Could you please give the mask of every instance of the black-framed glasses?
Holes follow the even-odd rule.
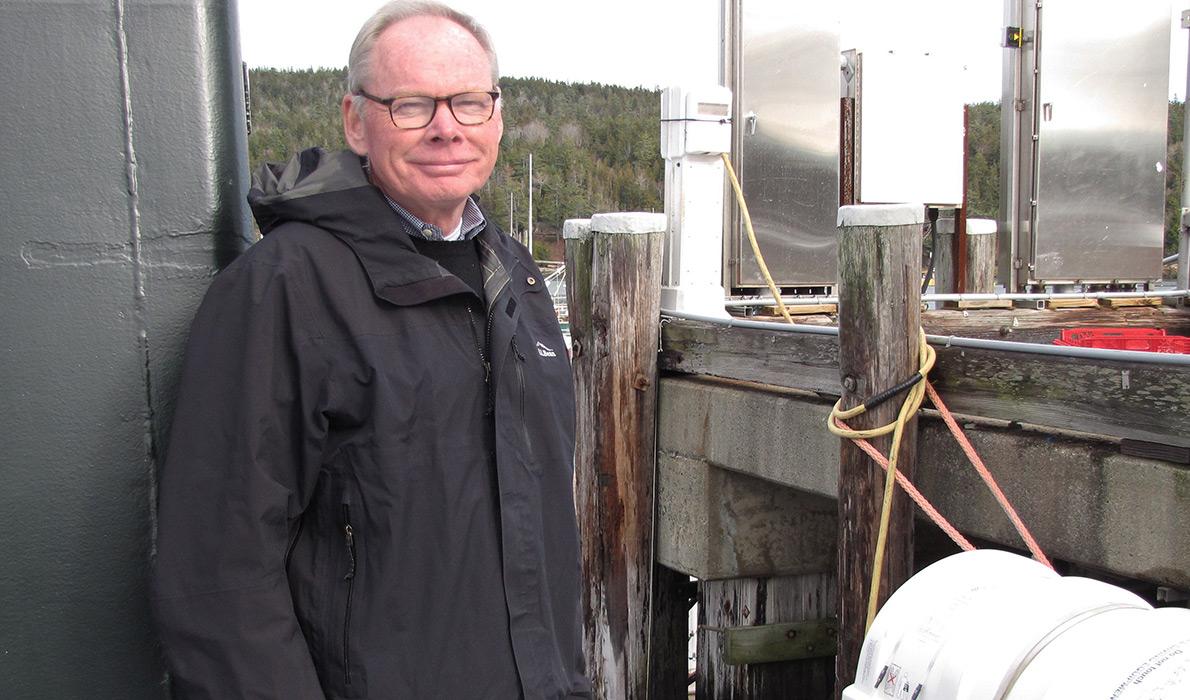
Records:
[[[386,98],[377,97],[363,90],[357,90],[355,94],[387,107],[393,124],[400,129],[418,129],[426,127],[433,120],[439,103],[446,103],[452,115],[458,123],[468,126],[483,124],[493,117],[496,102],[501,93],[497,89],[489,92],[480,91],[459,93],[442,97],[422,96],[417,95]]]

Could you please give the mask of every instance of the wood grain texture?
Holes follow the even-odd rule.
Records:
[[[726,636],[725,661],[731,665],[741,665],[833,657],[837,647],[837,626],[833,618],[795,623],[781,623],[720,629],[719,633]]]
[[[841,408],[848,409],[902,382],[918,369],[918,337],[920,325],[920,227],[914,224],[895,226],[843,226],[839,240],[839,372],[843,389]],[[839,646],[835,664],[837,694],[853,682],[866,629],[869,588],[875,570],[877,537],[885,479],[883,471],[850,440],[841,440],[838,499]],[[881,603],[913,574],[913,514],[911,501],[900,491],[894,495],[886,543],[878,599]],[[869,429],[895,422],[904,393],[847,421],[853,429]],[[905,426],[898,454],[898,469],[912,481],[916,451],[917,421],[915,416]],[[890,455],[892,435],[869,440],[882,454]]]
[[[833,616],[837,605],[837,580],[833,574],[825,573],[787,577],[747,578],[699,582],[698,676],[696,684],[696,696],[699,700],[779,698],[793,700],[825,700],[833,696],[834,686],[833,661],[832,657],[746,665],[729,665],[725,653],[726,637],[719,629],[819,620]]]
[[[987,234],[977,235],[968,234],[966,238],[967,259],[966,272],[966,286],[964,291],[968,293],[993,293],[995,289],[996,257],[996,236]]]
[[[1180,447],[1190,446],[1185,424],[1190,411],[1190,367],[1081,359],[936,346],[938,358],[930,378],[950,408],[961,413],[1099,435],[1112,438],[1127,438]],[[663,370],[736,379],[816,392],[825,396],[840,396],[837,337],[718,326],[699,322],[675,320],[664,323],[660,363]],[[1014,314],[988,310],[996,325],[1009,331],[1009,339],[1056,336],[1053,329],[1038,328],[1028,319],[1013,327]],[[948,328],[961,335],[979,320],[962,318],[959,312],[942,312],[951,315]],[[1050,315],[1077,314],[1091,319],[1085,325],[1102,323],[1102,311],[1069,310]],[[1048,312],[1031,312],[1020,317],[1034,319]],[[927,332],[942,330],[936,325]],[[987,323],[980,326],[987,335]]]
[[[957,292],[956,275],[956,256],[959,236],[939,230],[936,235],[936,248],[934,252],[933,286],[935,293],[953,293]]]
[[[585,587],[581,596],[585,620],[585,652],[596,698],[643,698],[647,696],[653,574],[652,529],[655,456],[654,452],[659,301],[663,232],[636,234],[609,234],[593,231],[588,238],[567,240],[567,283],[575,374],[577,439],[575,459],[576,496]]]

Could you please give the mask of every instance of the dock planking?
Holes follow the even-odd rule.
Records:
[[[936,346],[938,358],[931,380],[952,410],[962,413],[1179,448],[1190,447],[1185,417],[1190,414],[1190,367],[1088,359]],[[659,367],[664,371],[721,377],[809,391],[836,398],[840,393],[836,336],[724,327],[703,322],[673,319],[663,323]]]

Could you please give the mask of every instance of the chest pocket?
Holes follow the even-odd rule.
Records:
[[[530,470],[538,474],[550,465],[570,464],[574,432],[573,379],[568,355],[550,296],[539,281],[534,285],[522,285],[519,301],[514,298],[508,303],[520,305],[510,356],[515,384],[511,393],[512,409],[519,426],[519,435],[526,463]]]

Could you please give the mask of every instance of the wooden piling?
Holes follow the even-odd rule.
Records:
[[[837,585],[833,572],[790,576],[702,581],[699,586],[698,678],[696,684],[696,699],[743,698],[797,700],[825,700],[832,696],[837,628],[833,617],[837,606]]]
[[[920,309],[922,208],[916,205],[842,206],[839,216],[839,356],[844,410],[850,408],[908,378],[918,367]],[[868,593],[872,574],[885,472],[848,439],[841,443],[839,482],[839,646],[836,661],[836,698],[854,679],[864,636]],[[899,491],[894,500],[879,596],[881,602],[912,574],[912,503]],[[899,395],[848,422],[853,429],[865,429],[894,422],[904,395]],[[911,478],[915,458],[916,423],[914,419],[905,429],[899,456],[899,469]],[[887,455],[892,436],[870,441]]]
[[[967,242],[966,261],[966,277],[965,292],[986,294],[995,292],[997,223],[993,220],[985,219],[970,219],[967,223],[966,238]]]
[[[655,596],[653,585],[675,582],[663,571],[654,576],[652,547],[655,470],[655,424],[661,264],[666,218],[664,214],[603,214],[593,217],[587,225],[569,221],[565,230],[568,299],[576,393],[576,502],[581,543],[585,626],[584,650],[596,698],[644,698],[649,695],[649,648],[666,645],[668,637],[679,634],[669,614],[655,614],[655,599],[686,612],[671,590]],[[655,674],[685,683],[684,655],[671,661],[680,670],[666,674],[661,661]],[[658,641],[650,638],[656,624]]]
[[[954,216],[942,216],[933,224],[936,226],[933,273],[934,283],[934,292],[940,294],[957,293],[959,286],[957,282],[957,251],[958,239],[956,227],[958,222],[958,211],[954,210]]]

